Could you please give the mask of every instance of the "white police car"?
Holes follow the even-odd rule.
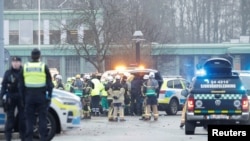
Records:
[[[71,93],[62,90],[54,89],[53,88],[52,98],[47,119],[48,136],[48,140],[50,140],[57,134],[61,133],[61,131],[65,131],[80,127],[81,115],[81,111],[82,107],[81,102],[79,97]],[[0,107],[0,132],[5,130],[4,129],[4,128],[6,117],[2,107]],[[38,127],[38,123],[34,128],[34,138],[39,138]],[[17,123],[17,119],[15,123],[16,126],[15,131],[18,131]],[[1,84],[0,87],[1,89]]]
[[[188,89],[190,85],[190,82],[180,76],[163,76],[163,83],[160,89],[160,91],[158,99],[158,110],[161,111],[167,111],[165,112],[169,115],[176,115],[178,111],[181,111],[183,107],[186,100],[186,97],[185,97],[181,95],[182,91]]]

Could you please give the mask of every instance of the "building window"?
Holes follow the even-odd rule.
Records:
[[[83,38],[84,42],[84,43],[91,44],[95,43],[94,42],[94,35],[92,30],[84,30],[84,40]]]
[[[195,71],[194,56],[192,55],[182,55],[184,56],[180,56],[179,62],[180,70],[180,75],[189,81],[193,80],[192,79],[193,76],[194,78],[195,74],[194,75]]]
[[[72,44],[77,44],[78,42],[78,31],[76,30],[68,30],[67,33],[67,43]]]
[[[47,64],[49,68],[54,68],[58,70],[60,70],[60,57],[46,57],[47,59]]]
[[[19,43],[19,34],[18,30],[10,30],[9,33],[9,44],[12,45],[18,45]]]
[[[38,30],[34,30],[33,33],[33,44],[38,44]],[[44,39],[43,41],[44,35],[43,37],[43,32],[41,29],[40,34],[40,44],[45,44],[43,43]]]
[[[50,30],[50,35],[49,33],[50,38],[49,36],[50,42],[50,44],[59,44],[61,39],[60,40],[61,31],[59,30]]]
[[[19,43],[19,21],[17,20],[9,20],[9,44],[12,45],[18,45]]]
[[[19,44],[33,44],[33,21],[31,20],[20,20],[19,23]]]
[[[75,76],[76,74],[80,74],[80,60],[78,56],[68,56],[70,57],[66,57],[66,76],[69,77]]]

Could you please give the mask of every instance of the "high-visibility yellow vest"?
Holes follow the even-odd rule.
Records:
[[[97,96],[100,95],[101,89],[100,85],[101,87],[101,82],[97,79],[96,78],[91,80],[94,85],[94,89],[91,90],[91,94],[89,95],[93,96]]]
[[[70,91],[71,86],[72,86],[71,82],[67,82],[65,85],[65,89],[66,91]]]
[[[108,93],[105,89],[105,84],[101,83],[102,87],[101,94],[101,96],[106,97],[108,96]]]
[[[27,87],[35,88],[40,87],[45,87],[46,85],[46,79],[45,68],[45,64],[41,62],[29,62],[25,64],[24,63],[24,68],[23,72],[25,85]]]

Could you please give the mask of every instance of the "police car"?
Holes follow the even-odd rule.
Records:
[[[231,62],[223,58],[211,58],[206,61],[203,66],[206,74],[201,76],[196,76],[194,80],[188,95],[187,102],[187,110],[185,116],[185,134],[195,134],[195,128],[201,126],[206,126],[210,124],[249,124],[249,103],[248,99],[247,92],[238,74],[232,72],[232,67]]]
[[[80,127],[81,115],[81,108],[82,106],[79,97],[71,93],[62,90],[54,89],[53,90],[51,104],[49,108],[49,112],[47,118],[48,138],[48,140],[50,140],[57,134],[61,133],[61,131],[67,131],[75,128],[79,128]],[[4,131],[4,128],[6,117],[2,107],[0,107],[0,131]],[[38,122],[37,124],[34,128],[34,139],[38,139],[39,137],[38,128]],[[16,126],[15,131],[18,131],[18,121],[16,120],[15,124]]]
[[[161,111],[167,111],[165,112],[169,115],[176,115],[178,111],[181,111],[183,107],[186,100],[186,97],[181,94],[183,90],[188,89],[190,84],[190,82],[180,76],[163,76],[163,83],[160,89],[160,91],[158,99],[158,110]]]

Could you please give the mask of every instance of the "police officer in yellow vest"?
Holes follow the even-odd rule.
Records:
[[[33,49],[31,53],[31,57],[32,61],[25,64],[24,65],[22,72],[21,70],[20,81],[20,88],[19,86],[20,91],[24,98],[26,123],[26,140],[24,141],[32,141],[33,135],[34,124],[38,121],[40,137],[40,141],[46,141],[48,140],[47,135],[47,122],[46,117],[47,119],[48,106],[49,106],[52,94],[52,90],[54,86],[52,81],[50,72],[48,66],[43,63],[39,61],[41,53],[39,49],[35,48],[36,49]],[[34,117],[36,117],[36,112],[38,115],[38,120]]]

